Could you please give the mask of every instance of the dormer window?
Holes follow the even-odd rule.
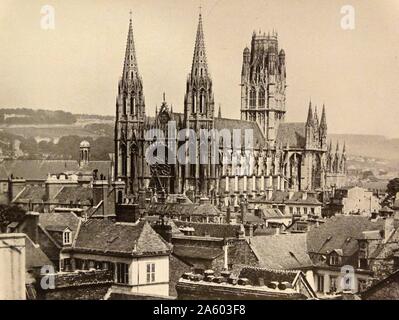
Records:
[[[329,259],[329,264],[332,266],[336,266],[340,265],[341,261],[340,260],[340,256],[336,253],[338,252],[334,251],[330,254]]]
[[[63,245],[71,245],[72,243],[72,232],[68,229],[63,232]]]

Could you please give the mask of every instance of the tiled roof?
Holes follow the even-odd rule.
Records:
[[[223,254],[223,250],[219,248],[204,247],[198,246],[175,245],[173,248],[173,254],[185,261],[185,257],[187,259],[198,259],[213,260]]]
[[[51,212],[49,213],[40,213],[39,218],[39,224],[51,237],[60,247],[63,244],[62,233],[67,227],[72,231],[72,235],[74,238],[79,227],[80,219],[75,213],[71,212]]]
[[[311,266],[312,263],[307,253],[306,238],[306,234],[278,234],[280,235],[264,236],[258,236],[250,238],[250,245],[259,261],[259,266],[270,269],[297,269]]]
[[[354,254],[358,248],[358,241],[356,240],[363,238],[363,231],[382,230],[384,226],[383,221],[379,220],[375,222],[363,216],[349,215],[348,216],[340,215],[341,216],[336,216],[329,219],[323,224],[318,227],[312,228],[307,234],[307,242],[308,252],[313,253],[328,253],[335,249],[342,249],[343,253],[343,256],[350,256]]]
[[[52,266],[53,264],[46,255],[40,248],[40,246],[34,244],[30,238],[26,237],[25,245],[26,245],[25,249],[26,259],[26,269],[29,270],[36,268],[40,268],[46,265],[47,266]]]
[[[49,213],[40,213],[39,218],[39,223],[44,229],[48,229],[53,230],[56,226],[56,228],[61,229],[69,228],[72,232],[76,232],[78,228],[80,219],[75,213],[71,212],[51,212]]]
[[[244,141],[245,133],[246,129],[252,130],[253,134],[253,139],[254,147],[258,146],[263,147],[265,144],[265,138],[261,130],[256,122],[243,120],[234,119],[220,118],[214,118],[214,128],[220,131],[221,130],[226,129],[231,132],[236,129],[241,129],[241,133],[242,141]]]
[[[22,192],[18,194],[14,200],[14,202],[24,203],[33,202],[41,202],[45,200],[46,196],[46,191],[44,186],[37,184],[39,185],[35,185],[31,184],[33,185],[26,185]]]
[[[289,270],[273,270],[264,268],[250,267],[244,267],[240,272],[239,277],[249,279],[252,285],[259,285],[259,279],[263,279],[264,283],[266,284],[273,281],[282,282],[288,282],[292,284],[297,276],[299,271]]]
[[[283,147],[286,147],[287,145],[292,148],[304,148],[306,143],[305,127],[305,123],[281,123],[278,128],[277,136],[276,139],[277,143],[281,143]]]
[[[108,177],[111,166],[111,161],[91,161],[86,165],[82,167],[79,166],[79,162],[75,160],[21,160],[7,159],[0,162],[0,180],[7,180],[12,173],[14,177],[19,177],[28,180],[45,180],[49,173],[54,174],[69,172],[72,173],[87,172],[90,174],[94,169],[98,169],[99,174],[102,173]]]
[[[310,192],[306,192],[307,194],[304,200],[304,195],[305,191],[299,191],[293,192],[291,199],[290,200],[290,195],[289,191],[276,190],[272,194],[271,199],[267,199],[266,195],[257,196],[254,200],[250,200],[250,202],[255,203],[259,202],[276,203],[298,204],[321,205],[322,203],[316,198],[315,194]]]
[[[191,227],[194,229],[194,236],[203,236],[207,235],[211,237],[226,238],[236,238],[241,230],[241,225],[237,224],[236,225],[230,224],[205,223],[175,221],[174,221],[174,222],[178,228]]]
[[[284,215],[279,209],[275,208],[263,208],[259,210],[261,210],[261,214],[262,218],[267,219],[274,218],[278,218],[285,217]]]
[[[71,202],[75,204],[79,202],[82,204],[87,205],[91,205],[93,197],[93,190],[90,188],[82,186],[64,186],[58,193],[55,197],[55,201],[66,204]]]
[[[132,256],[141,255],[166,254],[169,252],[169,248],[157,233],[151,227],[147,222],[143,221],[136,223],[115,223],[106,219],[95,219],[86,221],[80,228],[79,233],[73,246],[74,250],[80,250],[92,252],[97,252],[113,254],[120,254]]]
[[[172,203],[168,203],[164,204],[160,203],[152,203],[147,206],[147,210],[148,214],[155,215],[161,214],[174,215],[184,215],[188,216],[193,215],[203,215],[214,216],[222,214],[214,205],[208,203],[204,204],[182,203],[184,204]]]

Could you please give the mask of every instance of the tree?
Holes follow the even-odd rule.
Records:
[[[12,222],[20,222],[24,219],[26,212],[25,210],[15,205],[0,205],[0,232],[4,232],[6,231],[6,227]]]
[[[387,185],[387,191],[390,196],[395,196],[398,191],[399,193],[399,178],[395,178],[391,180],[390,180]]]

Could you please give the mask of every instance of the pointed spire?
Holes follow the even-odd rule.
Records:
[[[322,113],[321,117],[320,128],[327,130],[325,129],[327,129],[326,114],[325,110],[325,106],[323,103]]]
[[[342,153],[345,154],[346,154],[346,142],[344,141],[343,149]]]
[[[328,146],[328,150],[331,154],[332,150],[332,140],[330,140],[329,147]]]
[[[319,125],[318,113],[317,106],[315,106],[314,117],[314,124],[317,128]]]
[[[200,11],[199,18],[197,30],[196,39],[193,57],[192,68],[191,73],[192,77],[195,76],[208,76],[208,69],[206,55],[204,36],[202,20],[202,15]]]
[[[306,126],[312,126],[313,122],[313,114],[311,100],[309,103],[308,115],[307,119]]]
[[[219,104],[218,113],[218,118],[222,118],[221,111],[221,104]]]
[[[123,79],[127,80],[131,80],[137,78],[138,76],[138,68],[135,49],[134,39],[133,34],[132,15],[132,11],[130,11],[129,29],[128,32],[126,48],[124,63],[123,72]]]
[[[339,151],[339,141],[337,141],[336,148],[336,152],[338,155]]]

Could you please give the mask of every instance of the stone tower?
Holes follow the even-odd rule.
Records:
[[[144,138],[145,106],[142,78],[139,73],[135,49],[133,34],[132,18],[130,18],[122,76],[119,82],[118,89],[118,94],[116,100],[115,146],[115,178],[125,182],[128,194],[135,192],[143,185],[143,177],[145,161]]]
[[[214,98],[212,86],[212,80],[208,69],[203,28],[201,12],[199,18],[192,64],[191,71],[188,75],[186,85],[186,91],[184,101],[184,117],[185,127],[192,129],[197,133],[197,139],[199,139],[201,129],[213,129],[214,117]],[[214,167],[203,163],[199,164],[199,148],[200,150],[199,140],[196,147],[197,150],[196,163],[191,163],[185,166],[185,177],[184,182],[185,186],[185,190],[192,189],[197,193],[206,193],[209,188],[208,183],[211,177],[215,178]]]
[[[285,53],[282,48],[279,52],[277,33],[270,34],[253,33],[251,44],[251,49],[245,48],[243,54],[243,61],[241,79],[241,120],[256,121],[266,137],[269,146],[274,146],[277,132],[279,124],[284,121],[286,109],[285,103],[286,97],[286,76]]]

